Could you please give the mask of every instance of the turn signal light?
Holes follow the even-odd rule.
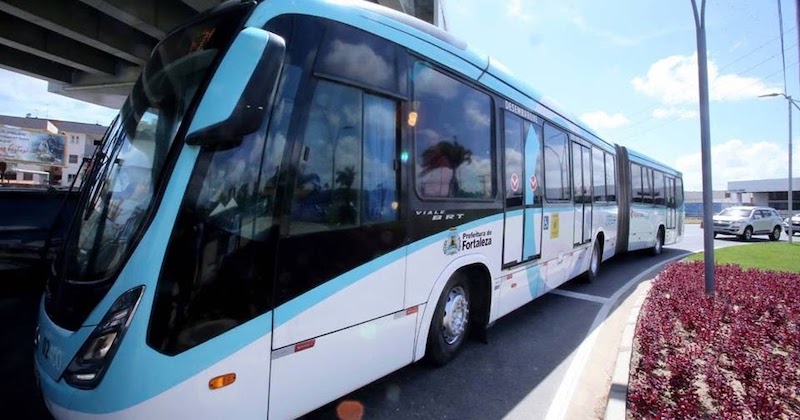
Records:
[[[209,390],[215,390],[227,386],[235,382],[236,378],[236,373],[229,373],[227,374],[221,375],[214,378],[209,381]]]

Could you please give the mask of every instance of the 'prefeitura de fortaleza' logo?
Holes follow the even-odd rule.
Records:
[[[458,233],[456,227],[450,227],[448,236],[443,244],[443,251],[445,255],[452,255],[460,251],[461,247]]]

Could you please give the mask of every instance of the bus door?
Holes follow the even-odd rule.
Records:
[[[580,245],[591,241],[592,225],[592,212],[591,181],[591,149],[576,142],[572,142],[573,148],[572,154],[574,211],[574,226],[573,241],[574,245]]]
[[[504,177],[506,181],[506,203],[503,266],[509,266],[537,258],[541,255],[541,236],[542,222],[541,191],[539,187],[540,155],[541,146],[540,137],[540,127],[511,113],[505,113],[505,158]]]
[[[400,220],[400,174],[398,162],[399,141],[398,101],[344,84],[314,78],[305,86],[313,90],[308,109],[289,131],[296,130],[297,144],[293,150],[292,161],[297,162],[291,194],[287,225],[278,245],[270,401],[270,418],[293,418],[412,361],[416,318],[403,311],[406,269],[405,248],[406,227]]]
[[[674,241],[677,236],[677,213],[675,203],[675,179],[671,177],[665,177],[666,181],[665,206],[666,204],[666,233],[665,238],[670,242]]]

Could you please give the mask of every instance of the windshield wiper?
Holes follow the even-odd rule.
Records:
[[[88,220],[96,204],[98,199],[102,196],[102,192],[108,181],[108,174],[112,167],[120,162],[115,157],[112,162],[112,157],[116,156],[126,137],[124,127],[120,125],[119,130],[113,139],[110,139],[112,142],[109,147],[108,153],[99,153],[97,157],[101,160],[97,166],[95,176],[91,178],[92,182],[98,179],[99,183],[95,185],[89,197],[87,205],[84,211],[84,220]]]

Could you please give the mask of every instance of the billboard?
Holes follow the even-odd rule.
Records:
[[[32,131],[6,126],[0,126],[0,161],[13,161],[54,166],[65,166],[64,158],[65,136],[44,132]]]

